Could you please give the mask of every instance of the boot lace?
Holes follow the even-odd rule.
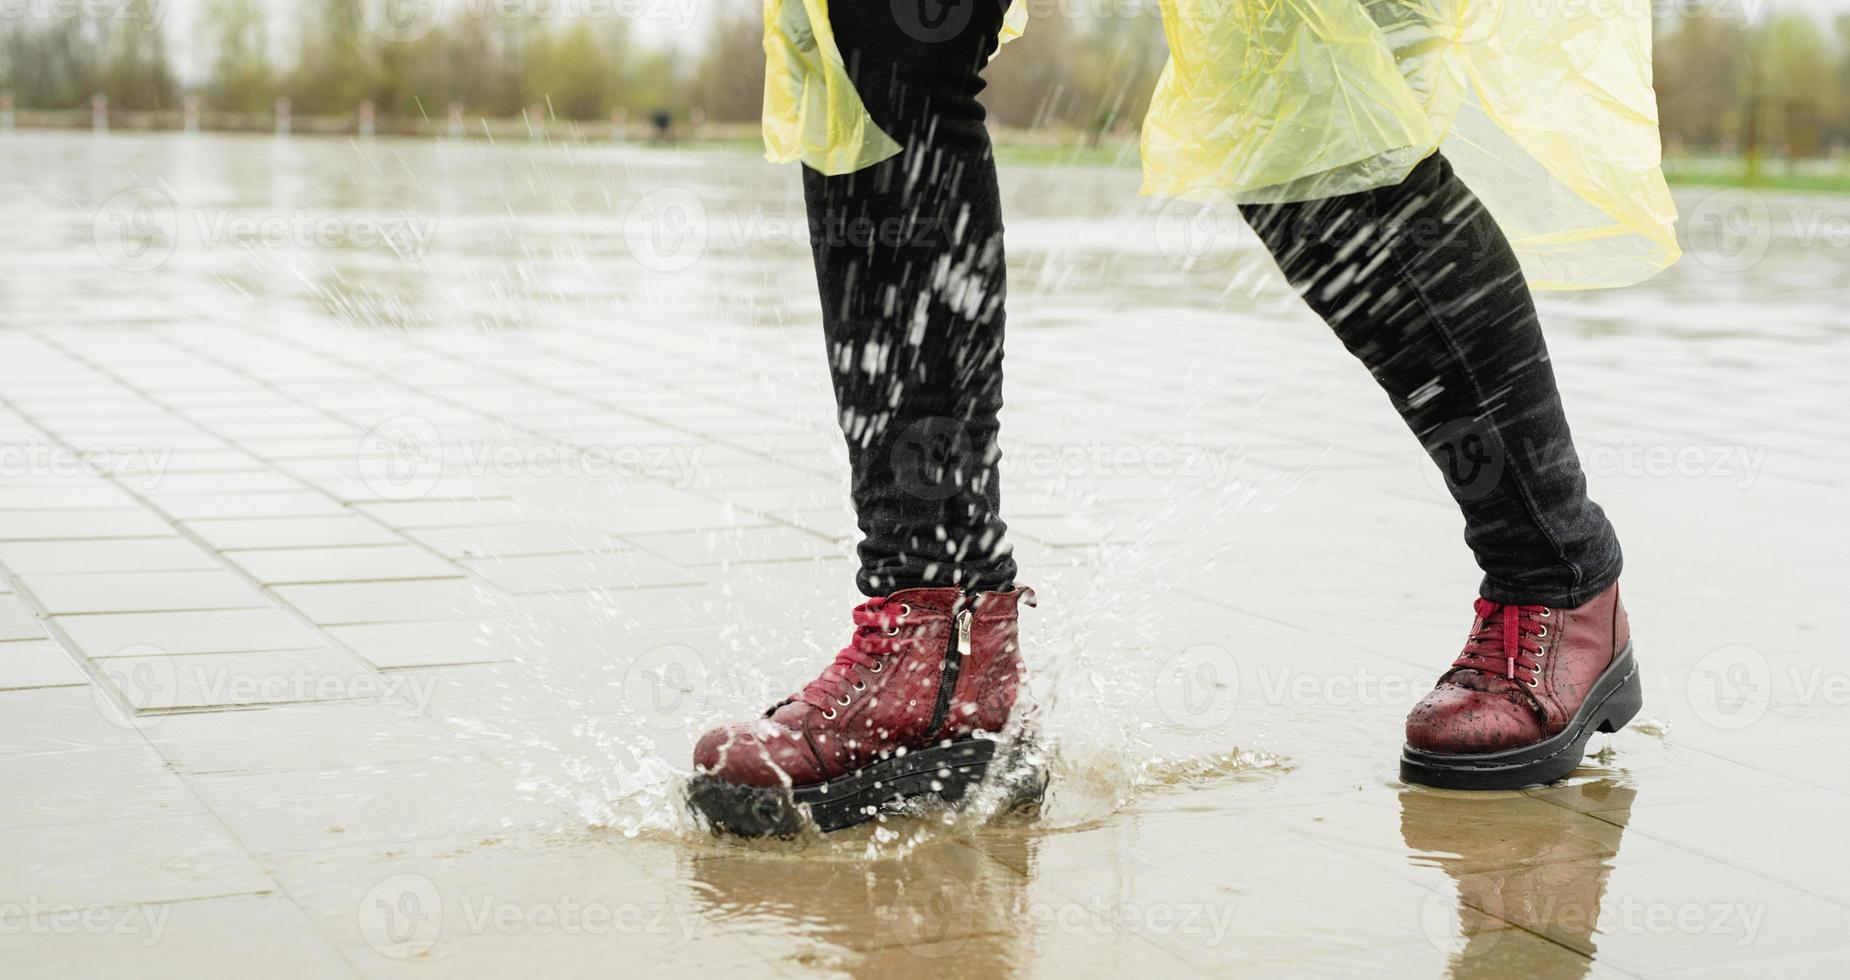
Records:
[[[1464,651],[1453,663],[1452,667],[1471,669],[1523,683],[1532,688],[1538,687],[1537,673],[1546,651],[1544,640],[1550,634],[1546,620],[1552,617],[1552,610],[1545,606],[1501,604],[1480,597],[1474,604],[1477,620]]]
[[[884,662],[879,658],[898,651],[907,641],[900,626],[912,610],[908,604],[891,602],[884,597],[874,597],[853,609],[854,632],[848,645],[839,651],[833,662],[791,699],[812,705],[823,712],[825,717],[834,718],[837,708],[848,706],[854,695],[866,689],[866,677],[883,672]]]

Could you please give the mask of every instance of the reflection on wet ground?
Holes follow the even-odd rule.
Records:
[[[1596,495],[1621,527],[1647,709],[1560,786],[1474,796],[1405,787],[1393,778],[1402,717],[1462,642],[1476,578],[1443,488],[1364,374],[1289,296],[1236,219],[1138,201],[1126,170],[1006,167],[1013,288],[1004,471],[1019,560],[1043,600],[1023,625],[1055,781],[1038,822],[905,818],[821,840],[742,844],[692,828],[675,799],[695,733],[756,712],[812,673],[843,639],[853,543],[794,176],[739,154],[626,148],[18,133],[1,137],[0,388],[0,780],[0,955],[9,975],[460,975],[757,972],[854,976],[1288,975],[1541,976],[1839,973],[1850,930],[1850,852],[1835,841],[1850,808],[1845,585],[1846,257],[1830,236],[1850,202],[1734,192],[1686,196],[1692,258],[1642,288],[1544,300],[1555,358]]]

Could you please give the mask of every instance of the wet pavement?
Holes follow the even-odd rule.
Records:
[[[1684,196],[1692,258],[1642,288],[1544,300],[1554,356],[1595,494],[1620,527],[1647,707],[1563,785],[1475,796],[1408,788],[1395,779],[1402,718],[1463,642],[1477,578],[1444,486],[1362,370],[1292,297],[1235,219],[1138,200],[1131,170],[1007,166],[1013,280],[1004,491],[1024,577],[1042,596],[1023,624],[1054,777],[1041,820],[899,819],[822,840],[745,844],[704,834],[675,803],[694,735],[712,723],[752,715],[814,674],[846,637],[853,539],[793,173],[728,151],[20,133],[0,135],[0,566],[0,960],[7,976],[829,974],[863,977],[1041,975],[1839,975],[1850,938],[1850,691],[1847,539],[1850,199],[1725,192]]]

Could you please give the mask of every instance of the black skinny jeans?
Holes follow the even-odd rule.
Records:
[[[1008,0],[919,1],[916,15],[910,3],[836,2],[830,26],[872,119],[904,147],[901,154],[855,174],[828,177],[805,167],[804,181],[830,364],[852,468],[852,495],[861,531],[859,587],[870,596],[919,585],[956,585],[972,591],[1009,588],[1016,572],[1000,511],[998,435],[1006,290],[1001,210],[992,150],[977,97]],[[1241,208],[1293,286],[1371,372],[1440,468],[1466,519],[1465,537],[1485,574],[1480,593],[1496,602],[1577,606],[1617,581],[1621,550],[1603,511],[1588,498],[1533,303],[1510,246],[1491,216],[1436,153],[1396,186],[1316,201]]]

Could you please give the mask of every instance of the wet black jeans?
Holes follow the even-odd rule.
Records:
[[[1000,512],[998,435],[1006,293],[1002,217],[993,156],[978,96],[1007,0],[894,2],[833,3],[831,27],[872,119],[904,147],[899,155],[858,173],[832,177],[804,168],[804,182],[831,371],[852,467],[852,496],[861,531],[859,587],[870,596],[917,585],[956,585],[972,590],[1007,588],[1016,574]],[[1574,607],[1604,590],[1620,575],[1621,549],[1603,511],[1589,500],[1532,300],[1507,239],[1478,201],[1436,153],[1396,186],[1310,202],[1241,208],[1293,286],[1371,372],[1442,471],[1465,517],[1467,542],[1485,573],[1480,592],[1492,601]]]

